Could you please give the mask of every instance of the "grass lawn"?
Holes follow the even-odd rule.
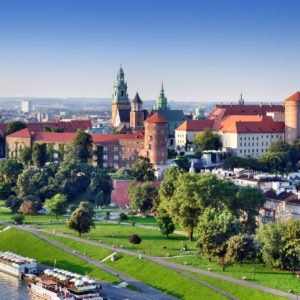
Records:
[[[190,272],[186,272],[188,273],[224,291],[242,300],[251,300],[255,299],[264,300],[272,300],[287,299],[282,297],[281,297],[268,293],[251,288],[232,283],[222,280],[221,280],[211,277],[199,274]]]
[[[25,216],[25,223],[29,224],[32,223],[47,223],[51,221],[51,220],[55,223],[57,223],[63,220],[65,220],[65,217],[61,217],[57,219],[53,216],[46,214],[36,214],[38,215],[29,216]],[[13,214],[10,209],[6,208],[0,208],[0,221],[2,221],[9,222]]]
[[[137,252],[138,251],[150,255],[163,257],[168,254],[172,256],[180,254],[180,250],[182,249],[183,245],[187,245],[190,250],[195,250],[195,242],[189,242],[185,236],[173,234],[168,239],[157,230],[140,228],[140,227],[101,222],[96,222],[96,228],[90,232],[82,236],[84,237],[88,237],[92,240],[99,241],[101,240],[104,244],[119,246],[117,247],[123,246],[123,248]],[[58,232],[62,232],[73,235],[77,235],[77,233],[69,229],[64,224],[49,224],[47,225],[41,225],[40,228],[54,229]],[[142,239],[141,245],[133,245],[128,242],[128,237],[133,234],[138,234]]]
[[[4,229],[6,226],[1,224],[0,225],[0,231]]]
[[[198,295],[199,299],[226,299],[225,297],[207,288],[180,274],[158,264],[142,259],[122,254],[118,254],[118,259],[114,262],[108,261],[104,262],[111,267],[124,273],[151,286],[183,299],[196,299],[194,295]],[[83,242],[73,241],[64,237],[59,237],[49,234],[44,234],[49,237],[74,249],[85,252],[87,256],[98,260],[102,257],[100,253],[102,250],[97,246],[87,244]]]
[[[0,251],[11,251],[17,253],[17,254],[34,258],[39,262],[48,265],[53,265],[55,260],[57,268],[61,268],[82,274],[87,274],[97,279],[117,283],[121,281],[118,278],[103,271],[68,253],[29,233],[16,229],[12,228],[4,232],[0,233]]]
[[[201,269],[206,270],[210,267],[213,272],[219,273],[223,275],[240,279],[244,276],[248,277],[250,281],[256,284],[262,285],[288,292],[288,290],[293,290],[300,293],[300,280],[295,277],[291,272],[278,270],[279,269],[270,269],[266,268],[263,264],[257,263],[254,264],[245,262],[242,267],[236,264],[227,268],[225,272],[222,272],[221,268],[214,261],[208,262],[207,258],[203,256],[198,256],[193,256],[177,258],[173,258],[167,259],[181,264],[186,262],[191,266]],[[255,270],[252,268],[255,267]]]

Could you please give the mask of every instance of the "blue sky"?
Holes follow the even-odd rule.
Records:
[[[166,93],[169,99],[188,101],[193,100],[237,100],[242,91],[246,100],[282,100],[300,88],[300,24],[299,17],[300,1],[254,0],[249,1],[221,0],[194,1],[190,0],[67,0],[0,0],[0,97],[12,96],[45,97],[111,97],[112,87],[120,62],[123,65],[131,98],[138,89],[142,99],[154,99],[159,95],[160,81],[164,80]]]

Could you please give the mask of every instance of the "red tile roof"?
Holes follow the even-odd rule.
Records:
[[[214,121],[212,120],[186,120],[177,128],[176,129],[176,130],[185,131],[202,131],[207,128],[212,128]]]
[[[167,123],[167,121],[162,115],[158,113],[155,113],[143,122],[148,123]]]
[[[31,133],[35,141],[44,142],[51,142],[56,143],[54,142],[61,143],[68,143],[74,139],[76,138],[77,133],[75,132],[71,132],[65,133],[67,132],[62,133],[48,132],[33,132]]]
[[[236,116],[229,117],[223,122],[221,124],[220,130],[224,133],[283,133],[285,128],[284,122],[274,122],[272,118],[267,116],[261,117],[257,116],[257,118],[253,118],[253,120],[239,120],[235,118]]]
[[[300,92],[298,91],[292,95],[285,100],[286,101],[300,101]]]
[[[7,136],[12,137],[26,138],[30,138],[31,136],[31,134],[28,128],[23,128],[25,129],[22,129],[13,133],[12,133],[9,135]]]

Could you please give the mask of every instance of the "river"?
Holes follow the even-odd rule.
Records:
[[[26,289],[27,284],[23,281],[17,280],[19,279],[13,276],[9,275],[8,275],[2,272],[0,272],[0,300],[30,300],[34,299],[28,293]]]

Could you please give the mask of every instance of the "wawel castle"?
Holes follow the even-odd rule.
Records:
[[[93,143],[93,149],[102,154],[101,167],[117,169],[123,167],[130,168],[139,156],[147,156],[159,172],[163,171],[167,163],[168,149],[174,149],[178,151],[195,151],[194,139],[197,134],[208,128],[222,136],[223,150],[237,156],[249,156],[257,157],[267,152],[271,144],[278,140],[284,140],[290,143],[300,135],[300,92],[296,93],[285,100],[283,105],[246,105],[242,97],[237,104],[218,105],[205,120],[193,120],[184,114],[182,110],[171,110],[162,84],[158,98],[154,107],[148,111],[143,108],[143,103],[138,93],[130,100],[127,91],[127,86],[123,69],[120,68],[113,88],[112,103],[112,113],[110,126],[116,132],[112,134],[91,134]],[[46,143],[54,154],[55,158],[59,158],[66,149],[67,145],[75,138],[77,129],[87,130],[91,128],[91,121],[72,121],[68,122],[28,123],[26,128],[6,136],[6,124],[0,124],[0,135],[6,142],[6,157],[18,158],[21,150],[25,147],[31,147],[36,143]],[[45,132],[45,127],[49,128],[53,127],[62,128],[64,132]]]

